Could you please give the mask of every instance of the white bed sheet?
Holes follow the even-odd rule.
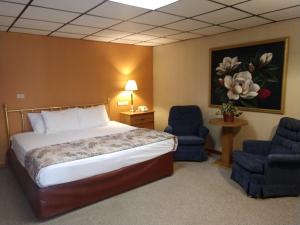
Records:
[[[53,165],[42,168],[37,176],[36,182],[39,187],[46,187],[78,180],[119,169],[127,166],[146,161],[164,154],[173,150],[174,143],[173,139],[163,141],[159,142],[134,148],[109,154],[105,154],[88,158]],[[113,121],[110,121],[107,126],[78,130],[68,131],[52,134],[40,134],[32,132],[25,132],[11,136],[12,148],[15,153],[17,158],[24,167],[25,163],[25,158],[26,152],[36,148],[56,144],[92,137],[101,136],[128,131],[137,128]]]

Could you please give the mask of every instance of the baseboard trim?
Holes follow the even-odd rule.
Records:
[[[214,149],[207,149],[205,150],[209,153],[220,155],[223,154],[219,151]]]

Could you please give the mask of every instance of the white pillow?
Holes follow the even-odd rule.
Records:
[[[100,105],[100,106],[91,107],[87,108],[82,108],[78,109],[79,114],[79,120],[80,128],[89,128],[94,127],[107,125],[107,124],[109,121],[108,115],[106,109],[104,105]]]
[[[46,133],[54,133],[63,131],[80,129],[78,117],[78,108],[72,108],[74,109],[70,109],[58,111],[42,111],[41,113],[46,125]]]
[[[45,133],[46,129],[44,120],[41,114],[42,113],[28,113],[27,115],[28,117],[32,128],[35,133]]]

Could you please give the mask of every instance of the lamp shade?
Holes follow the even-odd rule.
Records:
[[[128,80],[126,84],[125,89],[127,91],[134,91],[138,90],[138,88],[135,80]]]

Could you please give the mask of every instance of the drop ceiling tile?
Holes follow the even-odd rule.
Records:
[[[198,20],[209,22],[214,24],[218,24],[235,20],[251,16],[250,14],[234,9],[230,8],[226,8],[215,11],[195,17],[195,19],[200,19]]]
[[[80,34],[84,34],[88,35],[96,32],[99,31],[99,28],[87,27],[75,25],[71,25],[69,24],[62,27],[62,28],[57,31],[62,32],[71,33]]]
[[[42,6],[44,7],[56,9],[71,11],[75,12],[79,12],[83,13],[99,4],[105,0],[102,0],[57,0],[34,0],[32,3],[32,5]]]
[[[132,21],[146,24],[155,25],[159,26],[171,23],[177,21],[181,20],[184,18],[182,17],[176,16],[164,13],[153,11],[137,17],[131,20]]]
[[[17,20],[17,21],[14,25],[15,27],[24,28],[32,29],[45,30],[52,31],[57,29],[63,25],[64,24],[50,22],[42,21],[33,20],[29,19],[23,19],[21,18]]]
[[[47,35],[51,32],[43,30],[28,29],[22,28],[12,27],[10,30],[10,32],[25,33],[30,34],[43,35]]]
[[[76,39],[80,39],[84,37],[86,35],[82,34],[77,34],[69,33],[59,32],[55,32],[51,34],[51,36],[60,37],[72,38]]]
[[[14,17],[0,16],[0,25],[3,26],[10,26],[13,22],[15,19]]]
[[[150,35],[152,36],[161,37],[169,35],[173,35],[182,32],[180,31],[174,30],[166,28],[160,27],[158,27],[147,31],[141,32],[144,34]]]
[[[163,44],[171,43],[175,42],[179,41],[178,40],[167,38],[159,38],[151,40],[152,43]]]
[[[25,11],[22,16],[22,18],[26,18],[31,19],[41,20],[53,22],[59,22],[64,23],[68,22],[73,19],[77,17],[80,14],[75,13],[67,12],[56,10],[43,8],[39,7],[29,6]]]
[[[147,42],[139,42],[141,43],[137,43],[136,45],[145,46],[156,46],[161,45],[157,43]]]
[[[31,0],[6,0],[4,1],[10,2],[22,4],[26,4]]]
[[[0,31],[5,31],[9,28],[6,26],[1,26],[0,24]]]
[[[214,0],[217,2],[228,5],[230,5],[228,6],[243,2],[246,0]]]
[[[134,35],[127,36],[126,39],[128,40],[143,41],[147,41],[157,38],[157,37],[147,35],[139,34],[132,34]]]
[[[18,16],[25,6],[25,5],[9,3],[7,2],[0,2],[0,15],[7,16],[11,16],[16,17]]]
[[[132,6],[130,6],[122,4],[109,1],[108,1],[104,3],[88,13],[88,14],[92,15],[96,15],[111,18],[122,19],[127,20],[125,19],[129,19],[149,11],[149,10],[144,9]]]
[[[171,4],[164,7],[158,9],[158,11],[166,12],[171,13],[177,15],[188,17],[192,17],[197,15],[211,11],[224,7],[223,5],[209,1],[205,0],[181,0],[179,1]]]
[[[78,25],[94,27],[101,28],[106,28],[118,23],[120,23],[120,20],[104,18],[102,17],[86,15],[84,15],[71,22],[71,24],[75,24]]]
[[[135,33],[140,32],[154,28],[153,26],[141,24],[130,22],[123,22],[123,23],[116,25],[110,28],[112,29],[122,31]]]
[[[186,32],[178,34],[175,35],[167,36],[167,38],[175,39],[180,40],[184,40],[196,38],[202,37],[204,35],[190,33]]]
[[[221,33],[230,31],[233,30],[228,28],[217,26],[213,26],[209,27],[206,28],[200,29],[193,31],[193,33],[196,33],[204,35],[212,35]]]
[[[162,7],[170,4],[179,0],[109,0],[111,1],[120,3],[128,5],[130,5],[142,8],[153,10],[155,10]]]
[[[111,41],[114,43],[129,44],[133,44],[137,43],[137,41],[122,39],[117,39],[119,40],[115,40]]]
[[[198,21],[189,19],[186,19],[184,20],[167,25],[165,27],[174,29],[178,30],[187,31],[193,30],[204,27],[210,26],[210,24],[203,22]]]
[[[97,41],[108,42],[114,40],[114,38],[106,37],[93,36],[89,36],[83,39],[86,40],[90,40]]]
[[[297,18],[295,17],[300,17],[300,6],[296,6],[298,7],[294,7],[282,10],[269,13],[261,15],[263,16],[263,17],[277,21],[288,19]]]
[[[234,6],[234,7],[250,12],[255,14],[259,14],[269,12],[274,10],[278,10],[284,8],[290,7],[292,6],[299,5],[299,0],[277,0],[273,1],[267,0],[254,0],[246,2]]]
[[[107,30],[103,30],[93,35],[95,36],[106,37],[113,38],[115,39],[124,37],[133,34],[131,33],[125,32],[112,30],[106,29]]]
[[[227,27],[233,28],[236,29],[240,29],[247,28],[264,24],[271,22],[269,20],[254,16],[254,17],[247,18],[235,21],[222,24],[223,25]]]

